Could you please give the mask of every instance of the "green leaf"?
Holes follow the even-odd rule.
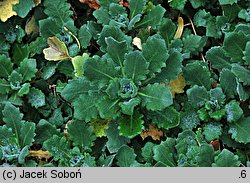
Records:
[[[26,122],[22,125],[21,129],[20,138],[21,143],[20,141],[20,146],[23,147],[27,146],[31,146],[33,141],[34,141],[35,131],[35,127],[36,129],[35,123],[30,122]]]
[[[199,53],[199,52],[203,51],[203,48],[206,44],[206,37],[202,37],[197,35],[190,34],[183,38],[183,51],[186,55],[187,53],[189,58],[190,56],[188,55],[193,54],[198,55]]]
[[[183,10],[185,5],[187,1],[188,0],[173,0],[170,2],[170,6],[174,9],[181,10]]]
[[[22,97],[27,94],[28,94],[30,90],[30,85],[31,87],[30,83],[26,83],[24,84],[23,84],[17,94],[18,96]]]
[[[249,100],[249,91],[244,87],[243,86],[239,81],[235,81],[237,82],[237,86],[236,90],[240,100],[243,101],[247,100],[248,98]]]
[[[82,77],[84,72],[83,67],[84,60],[85,62],[89,57],[90,56],[86,53],[82,53],[84,54],[81,56],[77,56],[73,58],[72,59],[72,63],[74,68],[75,76],[78,77]]]
[[[200,121],[199,116],[198,116],[196,111],[192,109],[193,110],[190,110],[180,113],[180,127],[184,130],[189,130],[187,129],[191,130],[197,127],[200,123]]]
[[[169,56],[167,60],[166,61],[166,67],[163,67],[160,73],[159,72],[153,80],[153,81],[158,82],[170,82],[170,80],[176,79],[179,73],[180,74],[182,71],[182,65],[183,57],[181,53],[175,49],[172,49],[169,54]]]
[[[150,115],[152,118],[153,123],[156,123],[159,128],[163,128],[167,130],[175,127],[179,125],[180,121],[180,113],[176,111],[173,107],[169,107],[161,111],[156,111],[154,112]]]
[[[119,150],[116,155],[117,163],[118,166],[121,167],[130,167],[134,164],[136,163],[135,157],[136,159],[136,153],[135,155],[134,149],[133,149],[126,145],[125,145],[123,146],[119,149]]]
[[[195,146],[197,146],[196,136],[194,132],[189,130],[185,130],[187,131],[184,131],[178,134],[178,138],[176,140],[176,147],[175,145],[178,154],[180,155],[183,154],[185,155],[190,149],[191,148]]]
[[[17,90],[21,88],[21,84],[23,79],[22,75],[20,74],[15,70],[13,70],[13,71],[9,77],[10,85],[12,90]]]
[[[146,3],[146,1],[144,0],[129,0],[130,6],[129,4],[130,14],[130,19],[134,18],[136,15],[141,14],[143,10]]]
[[[225,107],[226,113],[227,121],[230,123],[238,121],[243,115],[243,111],[240,106],[240,103],[234,100],[230,101],[228,104],[227,103]]]
[[[92,86],[89,81],[86,80],[86,78],[79,78],[77,79],[69,80],[68,84],[66,86],[62,91],[61,94],[64,99],[68,101],[72,102],[77,99],[78,99],[80,95],[84,94],[88,94],[90,90],[91,91],[98,91],[96,87]]]
[[[98,57],[93,57],[95,58],[90,58],[84,62],[84,67],[83,65],[85,75],[89,81],[93,82],[94,83],[108,83],[109,80],[113,79],[117,76],[117,72],[114,65],[111,62],[102,60]]]
[[[102,96],[104,97],[98,101],[97,102],[97,108],[99,112],[101,118],[108,118],[115,119],[120,115],[119,110],[120,109],[118,104],[120,99],[112,100],[107,97]]]
[[[175,151],[175,139],[171,138],[167,138],[167,140],[162,142],[158,145],[156,145],[153,147],[154,157],[153,155],[154,160],[155,160],[161,163],[165,166],[170,167],[175,167],[176,165],[174,157]]]
[[[159,25],[162,20],[163,17],[166,11],[162,6],[158,5],[156,6],[155,6],[147,12],[147,16],[146,14],[142,21],[137,24],[136,27],[137,28],[147,28],[149,26],[153,27],[152,28],[152,29],[156,29],[156,26]]]
[[[164,40],[158,37],[160,36],[156,35],[148,38],[146,43],[142,45],[142,51],[143,55],[149,63],[149,68],[148,68],[150,72],[149,74],[152,75],[155,73],[159,73],[161,70],[161,68],[166,66],[166,60],[168,59],[169,55],[168,56],[166,45]]]
[[[143,125],[144,121],[142,120],[143,116],[142,114],[136,113],[133,115],[129,115],[131,116],[125,115],[121,116],[118,120],[119,127],[118,127],[120,135],[122,135],[126,137],[132,138],[141,133],[144,128]]]
[[[141,19],[142,15],[140,14],[136,15],[133,19],[132,18],[128,25],[128,30],[132,30],[134,28],[135,24],[139,22]]]
[[[30,90],[29,94],[27,95],[28,99],[28,101],[31,105],[32,106],[36,108],[37,108],[41,107],[45,105],[45,97],[44,93],[40,90],[33,87]]]
[[[98,112],[96,105],[96,104],[98,97],[94,95],[82,94],[84,95],[80,95],[77,100],[73,102],[74,110],[74,117],[77,119],[82,120],[86,120],[84,121],[88,122],[92,119],[93,119],[97,118]]]
[[[250,21],[250,17],[249,8],[247,9],[241,9],[238,14],[238,17],[242,19],[246,20],[246,22],[249,22]]]
[[[216,87],[218,88],[214,88],[209,91],[210,99],[211,102],[214,102],[220,106],[222,106],[224,104],[225,100],[225,96],[223,92],[221,87]]]
[[[211,142],[211,141],[219,138],[222,133],[222,124],[213,122],[209,122],[211,123],[206,123],[203,128],[204,132],[203,130],[203,134],[204,134],[207,141],[207,142]]]
[[[206,10],[202,9],[204,10],[200,10],[195,14],[194,19],[194,24],[198,27],[205,27],[209,24],[208,23],[212,18],[211,14],[209,13],[211,12],[206,12]]]
[[[22,18],[26,17],[30,11],[35,5],[33,0],[19,0],[19,3],[13,6],[13,9],[17,14],[19,16]]]
[[[14,133],[17,140],[18,144],[21,144],[21,137],[20,137],[22,125],[23,125],[23,120],[22,122],[23,115],[19,110],[19,108],[17,108],[13,105],[10,103],[6,103],[6,104],[3,111],[2,110],[3,116],[3,120],[6,124],[7,127],[12,129],[13,134]]]
[[[0,79],[0,94],[7,94],[10,90],[10,85],[6,80],[2,79]]]
[[[57,66],[58,65],[53,62],[48,62],[46,66],[43,70],[42,77],[45,81],[46,80],[50,78],[55,74]]]
[[[51,124],[56,126],[58,127],[62,125],[65,121],[63,117],[63,116],[62,112],[60,108],[56,108],[51,115],[52,116],[48,119]]]
[[[98,3],[101,7],[102,6],[106,8],[110,6],[109,5],[112,3],[117,3],[120,1],[118,0],[101,0],[103,1],[99,1]]]
[[[127,53],[128,49],[128,47],[126,41],[119,42],[114,39],[115,38],[109,37],[105,39],[105,41],[107,45],[107,52],[110,57],[116,64],[116,65],[120,66],[120,68],[122,71],[123,73],[123,64],[125,53]]]
[[[36,143],[41,144],[49,138],[47,137],[50,137],[54,135],[59,135],[59,131],[57,130],[55,125],[53,125],[47,121],[43,119],[42,118],[36,126],[35,133],[36,133],[35,140]]]
[[[36,60],[34,59],[29,59],[25,58],[20,64],[20,66],[18,72],[22,75],[23,79],[23,82],[27,81],[31,81],[32,78],[35,77],[35,73],[39,70],[36,67]]]
[[[153,158],[154,154],[153,149],[155,146],[155,144],[151,142],[147,142],[144,146],[141,151],[142,151],[142,155],[145,161],[148,162],[152,162],[153,160]]]
[[[67,130],[69,135],[69,139],[73,141],[74,145],[82,147],[84,149],[89,149],[92,145],[93,147],[93,142],[96,138],[93,134],[93,126],[90,126],[86,124],[86,123],[82,121],[75,120],[69,123],[68,124],[68,128]]]
[[[134,111],[134,108],[139,105],[141,101],[140,98],[136,97],[134,98],[132,98],[127,101],[120,102],[119,105],[121,108],[122,113],[128,115],[133,115]]]
[[[215,69],[222,70],[224,68],[231,69],[231,64],[230,57],[228,57],[226,56],[226,52],[224,51],[222,47],[212,47],[206,54],[206,59],[211,63],[213,68]]]
[[[122,136],[119,135],[119,132],[117,123],[113,122],[112,122],[108,124],[109,128],[106,131],[107,136],[108,140],[106,144],[107,148],[108,149],[110,153],[114,153],[118,151],[123,145],[129,143],[130,141],[130,139],[126,137]]]
[[[8,50],[10,49],[10,45],[3,35],[0,35],[0,54],[4,54],[8,55]]]
[[[206,3],[206,1],[202,0],[190,0],[191,5],[192,3],[193,8],[197,9],[198,8],[205,5]]]
[[[28,50],[29,48],[30,56],[32,57],[37,54],[41,54],[43,51],[43,49],[47,47],[47,43],[46,39],[45,39],[42,37],[37,37],[36,40],[32,41],[29,45]]]
[[[121,29],[116,26],[111,26],[105,25],[102,30],[100,34],[99,38],[97,42],[100,46],[101,51],[105,52],[107,49],[107,44],[105,40],[107,39],[105,38],[111,37],[116,40],[116,41],[121,42],[125,40],[126,40],[127,44],[129,45],[131,42],[131,37],[126,36],[121,30]]]
[[[125,57],[124,66],[124,72],[127,77],[131,79],[136,83],[138,83],[141,81],[146,79],[146,75],[148,72],[148,66],[147,62],[143,56],[141,52],[137,51],[133,51],[135,52],[128,53]]]
[[[249,143],[250,141],[250,133],[248,133],[248,129],[250,128],[250,117],[246,117],[248,118],[242,118],[236,122],[232,123],[228,126],[230,126],[228,133],[232,134],[232,138],[237,142],[244,143]]]
[[[62,161],[66,159],[70,159],[70,154],[69,143],[66,139],[66,137],[60,137],[56,135],[54,135],[51,137],[43,143],[43,147],[48,151],[49,151],[52,156],[53,156],[55,161],[60,160]]]
[[[18,157],[18,163],[20,164],[24,164],[25,163],[25,159],[29,154],[29,148],[30,147],[26,146],[20,151],[20,153]]]
[[[13,51],[13,55],[12,59],[15,64],[19,65],[22,60],[28,57],[29,53],[28,47],[27,45],[23,46],[19,44],[14,44]]]
[[[228,69],[222,69],[221,73],[220,71],[220,75],[219,82],[220,80],[220,85],[224,92],[227,96],[227,97],[234,98],[234,97],[236,94],[236,90],[237,86],[236,79],[235,75]]]
[[[226,56],[232,57],[231,58],[233,62],[242,63],[244,62],[243,57],[243,51],[245,50],[246,44],[248,39],[247,39],[246,35],[240,32],[235,32],[231,33],[228,33],[224,40],[224,44],[223,47],[226,52]]]
[[[224,16],[227,16],[229,18],[230,22],[234,21],[237,17],[239,12],[241,9],[241,7],[237,4],[236,3],[232,5],[223,5],[222,8]]]
[[[71,5],[64,0],[56,0],[52,1],[48,0],[45,0],[44,3],[45,8],[44,12],[61,26],[65,24],[71,19],[70,17],[73,13],[70,9]]]
[[[11,73],[13,69],[12,70],[13,65],[10,60],[6,55],[0,55],[0,68],[1,72],[0,73],[0,77],[2,77],[6,79],[8,78],[8,77]]]
[[[146,107],[149,110],[155,111],[158,110],[162,110],[167,107],[173,104],[172,94],[171,93],[171,89],[168,87],[167,86],[155,83],[156,84],[150,85],[150,84],[148,85],[143,89],[139,93],[142,99],[142,105]]]
[[[81,26],[78,34],[78,38],[80,42],[81,46],[81,47],[86,49],[90,44],[91,38],[92,40],[92,35],[87,25],[85,24]]]
[[[39,31],[42,37],[46,39],[47,38],[55,35],[60,32],[60,27],[61,29],[60,25],[58,25],[56,21],[51,18],[46,18],[48,19],[43,19],[39,21]]]
[[[174,37],[176,30],[176,26],[172,21],[172,20],[167,18],[163,18],[162,23],[160,24],[158,29],[159,33],[164,40],[166,41],[167,45],[169,45],[171,41]]]
[[[93,12],[94,17],[97,19],[97,23],[104,24],[104,25],[108,25],[111,19],[111,15],[110,17],[108,10],[106,8],[102,7],[99,8],[99,9]]]
[[[196,160],[200,168],[201,167],[211,167],[211,166],[214,161],[214,150],[212,145],[204,144],[202,144],[199,149],[199,152],[196,157]]]
[[[114,3],[109,5],[109,14],[110,14],[112,19],[110,20],[109,25],[113,25],[119,27],[127,27],[127,26],[129,19],[127,17],[127,12],[124,6],[120,4],[114,4]]]
[[[250,64],[250,41],[248,41],[246,45],[245,51],[243,51],[244,57],[243,58],[249,66]]]
[[[13,94],[12,94],[8,100],[8,102],[12,103],[13,105],[22,106],[23,104],[23,102],[21,98],[16,95],[18,94],[15,93]]]
[[[199,86],[196,85],[191,88],[187,90],[188,101],[196,108],[197,108],[201,107],[205,105],[206,101],[210,100],[209,99],[208,93],[205,87],[201,86],[203,87]]]
[[[211,75],[208,68],[207,63],[205,63],[201,61],[194,61],[194,62],[187,64],[185,68],[184,67],[184,72],[183,72],[186,83],[193,86],[196,85],[203,86],[207,89],[209,90],[211,87],[211,82],[210,77]]]
[[[9,128],[5,125],[1,126],[0,127],[0,142],[1,146],[5,146],[9,144],[9,143],[14,137],[14,135],[11,128]]]
[[[219,4],[222,5],[226,5],[230,4],[231,5],[235,3],[237,3],[238,0],[219,0]]]
[[[220,154],[215,157],[215,162],[211,165],[214,167],[239,167],[240,163],[239,158],[238,156],[233,154],[233,153],[226,149],[223,149],[220,153]]]
[[[231,71],[236,75],[238,80],[240,81],[238,82],[243,82],[244,85],[250,85],[250,71],[244,67],[238,64],[232,64],[232,68]]]
[[[105,157],[104,155],[101,155],[99,159],[98,158],[98,162],[97,162],[99,167],[111,167],[113,163],[114,159],[116,155],[115,153],[114,155],[110,155]]]

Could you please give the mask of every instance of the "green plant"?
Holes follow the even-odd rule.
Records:
[[[250,87],[250,49],[249,2],[244,0],[221,0],[217,1],[179,0],[166,1],[158,0],[130,0],[122,3],[118,0],[104,0],[81,3],[77,1],[54,0],[34,1],[0,1],[0,13],[3,7],[11,11],[0,15],[0,166],[119,166],[123,167],[180,166],[219,167],[240,166],[249,166],[250,140],[250,109],[249,105]]]

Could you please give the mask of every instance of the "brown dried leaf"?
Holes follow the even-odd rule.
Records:
[[[169,86],[171,89],[171,91],[174,99],[175,94],[184,93],[184,89],[186,85],[186,83],[182,75],[183,74],[179,74],[177,78],[178,79],[172,80],[170,80],[170,84],[166,86]]]
[[[216,151],[220,149],[220,142],[217,138],[216,140],[211,141],[209,144],[213,146],[214,150]]]
[[[80,0],[81,3],[86,4],[91,8],[95,9],[96,10],[100,8],[100,5],[98,4],[98,0]]]
[[[152,124],[149,124],[149,129],[147,130],[143,130],[143,132],[139,135],[141,136],[143,140],[149,136],[151,136],[153,140],[159,140],[161,139],[159,138],[163,136],[163,132],[156,126]]]
[[[31,150],[29,155],[27,156],[31,157],[35,157],[39,159],[46,158],[44,159],[49,159],[51,157],[49,151],[44,151],[40,150],[36,151],[35,150]]]
[[[34,33],[39,31],[39,28],[36,24],[34,16],[32,16],[32,17],[25,26],[25,31],[27,34],[28,35],[29,35],[34,32]]]
[[[41,0],[33,0],[33,1],[36,7],[37,6],[40,4],[41,4]]]

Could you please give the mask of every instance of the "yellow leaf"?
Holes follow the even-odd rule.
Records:
[[[142,50],[142,46],[141,39],[137,37],[136,36],[133,40],[133,44],[139,49]]]
[[[49,151],[44,151],[40,150],[36,151],[35,150],[31,150],[28,156],[31,157],[35,157],[39,159],[46,158],[44,159],[49,159],[50,158],[50,154]]]
[[[33,1],[36,7],[37,6],[40,4],[41,4],[41,0],[33,0]]]
[[[1,21],[6,22],[8,18],[12,17],[13,15],[17,15],[17,14],[14,10],[13,12],[12,6],[20,2],[18,1],[20,0],[4,0],[0,2],[0,17]]]
[[[97,120],[93,120],[89,123],[94,127],[94,132],[97,137],[101,137],[106,136],[105,130],[108,129],[108,123],[112,120],[108,119],[95,119]]]
[[[184,93],[184,90],[183,90],[186,85],[185,81],[182,75],[183,74],[179,74],[177,78],[178,79],[172,80],[170,80],[170,84],[168,85],[171,89],[171,90],[173,97],[174,97],[177,92],[177,94],[182,93]]]
[[[157,126],[150,124],[149,123],[149,128],[148,130],[144,130],[140,135],[142,137],[143,141],[146,137],[151,136],[153,140],[160,140],[160,136],[161,137],[163,136],[163,132],[158,128],[157,127]]]
[[[28,35],[29,35],[34,32],[35,33],[36,31],[37,33],[39,29],[37,25],[36,24],[34,16],[31,17],[31,18],[27,23],[25,27],[25,31],[27,34]]]
[[[176,32],[174,36],[174,39],[181,38],[183,32],[184,26],[184,21],[182,17],[178,17],[178,27]]]
[[[44,56],[45,54],[45,59],[51,61],[56,61],[68,59],[70,58],[68,51],[68,50],[65,44],[56,37],[55,36],[47,39],[47,42],[50,47],[43,50]]]

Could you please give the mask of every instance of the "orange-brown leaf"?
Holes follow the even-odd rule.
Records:
[[[98,0],[80,0],[80,2],[86,4],[91,8],[95,9],[96,10],[100,8],[100,5],[98,4]]]
[[[170,80],[170,84],[168,85],[171,89],[171,90],[173,97],[174,97],[177,92],[177,94],[182,93],[184,93],[184,88],[186,85],[186,83],[182,75],[183,74],[179,74],[177,78],[178,79],[172,80]]]
[[[143,140],[149,136],[151,136],[153,140],[160,140],[160,136],[161,137],[163,136],[163,132],[156,126],[152,124],[149,124],[149,128],[148,130],[144,130],[140,135],[141,136]]]

